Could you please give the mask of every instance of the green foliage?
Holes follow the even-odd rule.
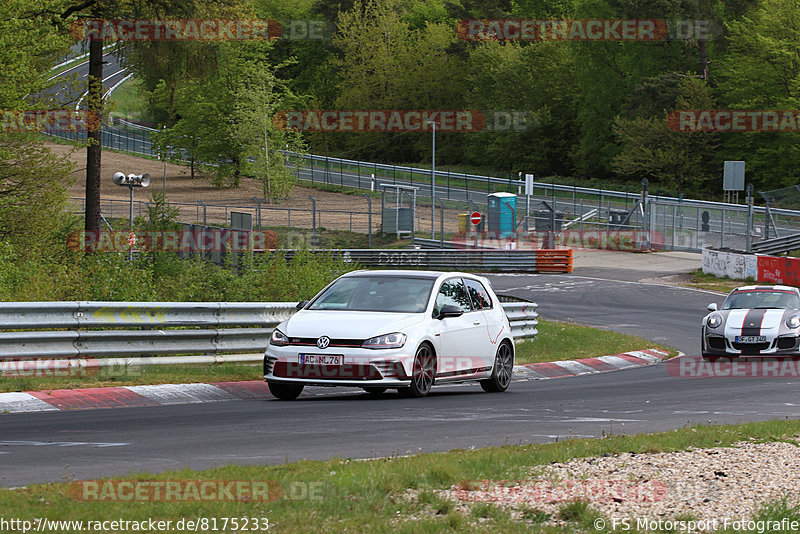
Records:
[[[613,160],[612,166],[618,173],[638,179],[647,178],[655,185],[694,194],[712,192],[718,184],[717,162],[715,157],[718,144],[718,134],[702,132],[689,133],[671,130],[667,123],[667,112],[654,116],[629,118],[617,116],[614,123],[613,132],[620,142],[621,150]],[[702,79],[686,78],[678,85],[678,94],[674,107],[678,110],[715,109],[710,87]]]
[[[264,197],[269,200],[275,200],[289,196],[296,181],[294,174],[286,165],[285,158],[278,150],[302,151],[303,147],[299,133],[277,128],[274,117],[286,100],[294,100],[286,83],[277,78],[274,72],[288,64],[275,66],[253,59],[241,63],[242,81],[234,111],[233,121],[235,125],[234,134],[244,145],[244,167],[246,172],[260,180],[262,184]]]
[[[795,110],[800,109],[800,2],[796,0],[762,0],[748,16],[730,22],[727,27],[730,33],[729,50],[722,60],[719,72],[720,100],[728,109]],[[725,159],[746,160],[748,181],[753,181],[757,188],[771,189],[798,184],[800,180],[800,133],[796,132],[782,132],[726,133],[723,138]]]
[[[126,253],[69,254],[61,258],[22,258],[8,242],[0,242],[0,293],[3,301],[78,300],[111,301],[290,301],[310,298],[334,278],[355,267],[338,259],[320,257],[301,252],[287,262],[280,253],[267,257],[244,257],[237,271],[198,259],[182,259],[172,253],[162,252],[139,256],[131,261]]]
[[[66,51],[73,41],[55,14],[63,12],[66,7],[64,0],[45,0],[34,2],[27,0],[5,0],[0,7],[0,64],[4,68],[0,80],[0,110],[17,109],[24,109],[30,106],[30,102],[25,101],[26,95],[35,93],[47,85],[47,73],[50,67],[57,63],[57,58]],[[54,18],[58,23],[54,25]]]
[[[20,250],[30,252],[48,248],[51,244],[49,237],[61,230],[63,219],[59,216],[65,209],[67,197],[66,191],[71,182],[70,173],[73,167],[67,157],[56,157],[41,143],[24,134],[0,134],[0,238],[18,246]]]

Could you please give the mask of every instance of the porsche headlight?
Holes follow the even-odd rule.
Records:
[[[375,349],[391,349],[403,347],[406,341],[406,335],[402,333],[392,333],[374,337],[367,340],[362,343],[362,348]]]
[[[789,316],[786,321],[786,326],[789,328],[795,329],[800,327],[800,314],[794,314],[790,316]]]
[[[270,339],[270,344],[277,346],[286,346],[290,344],[288,337],[278,329],[274,329]]]
[[[713,314],[708,317],[706,323],[709,328],[715,328],[719,327],[722,323],[722,317],[718,314]]]

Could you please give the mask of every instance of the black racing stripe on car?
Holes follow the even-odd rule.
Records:
[[[742,327],[742,336],[757,336],[761,334],[761,326],[765,315],[768,310],[766,309],[751,309],[746,315]]]

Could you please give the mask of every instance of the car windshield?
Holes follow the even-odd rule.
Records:
[[[307,309],[312,310],[337,310],[412,313],[424,312],[427,306],[434,280],[429,278],[419,278],[396,276],[353,276],[339,279],[324,291],[318,298],[313,301]]]
[[[794,309],[800,309],[800,299],[795,292],[778,290],[746,290],[735,292],[728,296],[723,306],[723,309],[742,309],[765,308]]]

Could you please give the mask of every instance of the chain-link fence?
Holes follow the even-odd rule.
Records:
[[[542,243],[542,235],[553,245],[591,246],[599,239],[619,240],[621,235],[638,246],[699,252],[704,246],[747,250],[749,244],[800,234],[800,203],[783,206],[787,197],[800,197],[800,192],[794,187],[774,192],[773,198],[761,193],[768,206],[754,206],[751,212],[746,205],[703,201],[650,194],[646,196],[639,190],[620,191],[581,187],[534,181],[527,197],[522,176],[485,176],[439,169],[434,173],[427,169],[289,152],[285,152],[286,163],[301,181],[380,192],[388,186],[415,189],[414,229],[435,239],[468,238],[474,244],[494,236],[481,234],[479,241],[474,239],[474,230],[487,231],[482,225],[477,228],[466,222],[467,214],[476,211],[486,215],[489,195],[506,192],[517,195],[513,216],[514,235],[505,237],[503,245],[510,241]],[[381,208],[369,209],[315,208],[286,208],[264,205],[254,201],[251,205],[171,204],[178,209],[180,222],[228,225],[230,211],[250,211],[255,224],[311,229],[321,227],[367,233],[372,219],[372,233],[381,228]],[[108,128],[103,131],[103,146],[154,156],[149,129]],[[128,201],[103,201],[101,208],[107,218],[126,213]],[[80,141],[85,139],[85,133],[64,133],[58,136]],[[146,203],[136,201],[136,215],[146,212]]]

